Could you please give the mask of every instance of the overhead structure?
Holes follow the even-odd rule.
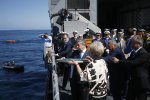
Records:
[[[52,18],[51,23],[52,21],[53,26],[58,27],[59,31],[64,31],[70,34],[75,30],[76,30],[80,33],[78,34],[84,34],[84,30],[87,28],[88,28],[95,32],[101,32],[101,30],[97,25],[97,0],[49,0],[49,5],[51,5],[50,9],[49,7],[49,12],[51,12],[51,13],[50,17]],[[68,10],[72,15],[72,20],[68,21],[64,21],[63,25],[63,29],[62,26],[57,23],[59,19],[58,12],[63,8],[64,8]],[[51,17],[52,16],[54,17]]]

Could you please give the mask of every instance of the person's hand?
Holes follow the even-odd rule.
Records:
[[[65,59],[65,57],[61,57],[60,59]]]
[[[88,56],[84,59],[86,62],[90,62],[94,60],[89,56]]]
[[[106,53],[109,54],[110,50],[108,49],[106,49]]]
[[[73,60],[72,60],[68,62],[69,64],[78,65],[78,63]]]
[[[77,50],[77,48],[75,47],[73,47],[72,50]]]
[[[114,63],[118,63],[119,61],[120,60],[115,57],[113,57],[112,60]]]
[[[58,52],[56,55],[55,53],[55,56],[59,56]]]
[[[125,58],[127,59],[129,56],[129,54],[124,54]]]
[[[43,34],[41,34],[37,37],[42,38],[44,37]]]

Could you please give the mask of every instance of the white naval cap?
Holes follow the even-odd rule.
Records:
[[[137,31],[141,32],[145,32],[147,30],[144,29],[140,29]]]
[[[118,30],[116,29],[112,29],[113,32],[116,32]]]
[[[62,32],[64,31],[60,32],[60,34],[69,34],[66,32]]]
[[[103,32],[99,31],[97,32],[94,33],[96,34],[101,34]]]
[[[76,29],[74,32],[73,30],[73,34],[76,33],[74,34],[78,34],[78,31]]]
[[[110,31],[110,29],[106,28],[105,27],[104,31]]]
[[[104,34],[110,34],[110,31],[104,31]]]
[[[117,32],[120,34],[125,34],[121,31]]]
[[[135,28],[131,29],[134,31],[137,31],[137,29]]]
[[[124,29],[120,29],[120,31],[124,33]]]
[[[88,28],[83,31],[87,32],[89,31],[89,30]]]

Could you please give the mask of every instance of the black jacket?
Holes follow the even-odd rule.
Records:
[[[118,62],[122,64],[123,64],[127,67],[129,67],[130,71],[130,77],[131,77],[130,81],[132,82],[133,86],[135,86],[136,91],[140,92],[141,91],[145,90],[150,89],[149,78],[149,61],[150,57],[146,50],[143,48],[141,48],[134,56],[133,58],[132,56],[127,59],[128,60],[122,60]]]
[[[69,52],[73,51],[72,50],[72,46],[71,42],[66,42],[68,43],[64,44],[61,45],[59,50],[58,51],[59,56],[62,57],[67,57],[68,59]]]
[[[73,74],[72,78],[76,80],[76,82],[79,82],[80,81],[80,77],[78,73],[76,68],[74,68],[73,73]],[[80,59],[80,52],[77,50],[73,52],[71,58],[76,58]],[[86,66],[86,64],[85,63],[81,63],[80,66],[83,71]],[[89,56],[89,52],[87,51],[86,51],[83,56],[82,58],[84,59],[86,56]]]

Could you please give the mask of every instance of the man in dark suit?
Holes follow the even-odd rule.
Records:
[[[119,63],[123,65],[125,65],[125,67],[129,67],[130,75],[129,85],[128,87],[127,100],[147,100],[147,96],[146,94],[147,90],[149,90],[150,89],[149,78],[149,67],[148,69],[149,64],[148,59],[149,61],[149,56],[146,50],[142,47],[143,43],[143,41],[142,37],[141,37],[137,35],[135,35],[132,39],[132,45],[133,51],[131,53],[130,57],[126,60],[120,60],[116,58],[113,58],[113,60],[115,63]]]
[[[125,58],[125,57],[122,51],[117,45],[116,41],[112,40],[109,40],[108,45],[108,49],[109,47],[110,52],[108,56],[104,57],[104,60],[107,62],[108,66],[108,70],[110,77],[109,79],[110,83],[110,90],[113,96],[113,100],[122,100],[122,91],[125,90],[124,87],[125,89],[124,85],[127,85],[125,84],[126,82],[127,77],[126,79],[127,74],[126,73],[126,69],[121,67],[119,64],[117,64],[113,63],[112,58],[115,57],[121,60],[124,60]]]
[[[64,57],[67,58],[69,54],[69,53],[72,49],[72,45],[70,41],[69,40],[69,35],[66,33],[64,33],[62,37],[63,41],[63,46],[62,44],[59,50],[57,55],[60,57]],[[62,89],[66,89],[65,88],[67,84],[68,79],[69,77],[70,65],[62,63],[61,62],[61,66],[59,66],[62,71],[63,69],[63,82]]]
[[[70,83],[72,96],[72,100],[87,100],[87,96],[88,98],[87,93],[88,95],[87,91],[88,93],[86,86],[85,88],[84,84],[80,83],[80,77],[75,66],[73,65],[71,65],[72,69],[71,67],[70,79]],[[87,51],[85,42],[83,40],[79,40],[78,42],[77,40],[76,46],[77,50],[73,51],[71,57],[72,58],[77,58],[81,59],[79,58],[83,59],[88,56],[89,56],[89,52]],[[81,68],[83,69],[87,66],[85,65],[87,64],[83,63],[79,65],[81,66]]]
[[[70,38],[70,40],[73,46],[75,45],[78,38],[78,32],[76,31],[73,32],[73,37]]]
[[[127,43],[125,51],[126,54],[130,53],[132,50],[132,46],[131,45],[133,36],[137,34],[137,29],[135,28],[130,28],[129,31],[128,36],[129,34],[128,40],[127,38]]]
[[[73,46],[72,45],[70,41],[69,40],[69,35],[66,33],[64,33],[62,37],[63,40],[63,44],[61,45],[59,50],[58,51],[58,56],[61,57],[68,57],[68,54],[70,53],[67,53],[71,51]]]
[[[107,49],[108,47],[108,43],[110,39],[111,41],[110,31],[104,31],[104,33],[103,42],[102,42]]]

